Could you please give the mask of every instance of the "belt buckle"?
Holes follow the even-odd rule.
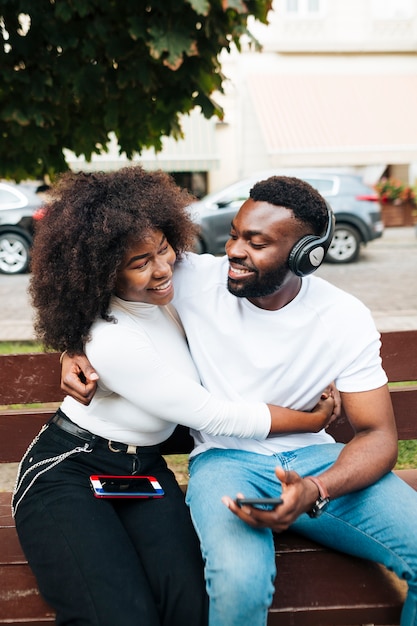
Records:
[[[126,444],[125,443],[126,447],[125,453],[130,454],[136,454],[137,452],[137,446],[135,446],[130,444]],[[113,443],[110,439],[108,442],[108,446],[109,450],[115,453],[119,453],[124,451],[114,447],[113,448]]]

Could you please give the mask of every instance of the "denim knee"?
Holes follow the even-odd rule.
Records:
[[[209,626],[224,626],[227,622],[227,626],[240,626],[245,623],[254,626],[265,626],[269,607],[272,601],[274,590],[275,568],[272,562],[262,562],[258,568],[259,558],[255,562],[244,558],[246,547],[243,543],[241,550],[243,558],[239,562],[229,560],[223,563],[221,567],[215,569],[208,566],[206,570],[207,588],[210,600],[209,609]]]

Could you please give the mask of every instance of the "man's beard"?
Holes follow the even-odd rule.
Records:
[[[229,292],[236,297],[247,298],[257,298],[269,296],[280,290],[288,273],[288,267],[280,265],[279,267],[270,270],[259,277],[259,272],[256,272],[251,279],[247,279],[240,284],[232,279],[228,278],[227,287]]]

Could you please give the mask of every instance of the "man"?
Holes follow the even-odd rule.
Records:
[[[390,472],[397,458],[397,436],[386,376],[381,367],[379,335],[367,309],[358,300],[316,277],[307,276],[318,266],[331,240],[331,217],[324,199],[309,185],[295,178],[273,177],[255,185],[233,221],[225,257],[193,256],[176,268],[175,301],[203,384],[212,392],[231,399],[255,399],[308,411],[316,403],[322,388],[334,380],[341,394],[343,407],[357,434],[348,445],[337,444],[326,432],[274,436],[263,442],[209,436],[193,432],[196,445],[190,459],[190,478],[187,497],[206,564],[207,587],[210,598],[210,626],[265,626],[274,588],[275,566],[272,532],[292,528],[323,543],[385,564],[410,583],[401,623],[408,626],[417,625],[417,542],[414,528],[417,515],[417,493]],[[240,509],[233,499],[237,495],[282,497],[283,503],[270,512],[246,506]]]

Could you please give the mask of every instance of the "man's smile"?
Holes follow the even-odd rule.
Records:
[[[229,262],[229,266],[228,277],[232,279],[236,279],[253,274],[255,270],[252,270],[240,264],[232,263],[234,262]]]

